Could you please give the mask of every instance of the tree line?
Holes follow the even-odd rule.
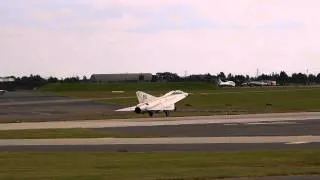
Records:
[[[289,75],[286,72],[282,71],[280,73],[262,74],[256,77],[252,77],[248,75],[238,75],[230,73],[226,75],[223,71],[215,75],[209,73],[205,74],[194,74],[187,76],[182,77],[175,73],[167,72],[160,72],[155,74],[152,78],[152,82],[195,82],[216,83],[219,78],[224,81],[228,80],[233,81],[238,85],[250,81],[258,81],[269,80],[276,81],[280,85],[291,85],[296,84],[303,85],[301,84],[307,85],[320,84],[320,73],[317,75],[312,74],[296,73]],[[0,89],[8,89],[6,90],[15,89],[32,89],[37,88],[46,84],[53,83],[88,83],[92,82],[85,76],[81,77],[81,78],[77,76],[73,77],[60,78],[54,77],[44,78],[39,75],[32,75],[28,76],[16,77],[10,76],[16,80],[13,82],[4,82],[0,83]]]
[[[280,85],[290,85],[297,84],[304,85],[320,84],[320,72],[318,75],[310,74],[298,73],[294,73],[290,76],[284,71],[279,72],[281,73],[263,74],[256,77],[252,77],[248,75],[237,75],[229,73],[227,76],[223,71],[216,75],[213,75],[209,73],[205,74],[196,74],[183,77],[179,76],[175,73],[168,72],[158,73],[154,76],[152,81],[156,82],[159,81],[171,82],[188,81],[203,82],[212,83],[216,83],[219,78],[223,81],[229,80],[230,81],[234,81],[238,86],[246,82],[253,81],[276,81]]]
[[[77,76],[73,77],[62,78],[52,77],[46,78],[42,77],[39,75],[31,75],[29,76],[25,76],[19,77],[11,76],[8,78],[13,78],[16,80],[13,82],[4,82],[0,83],[0,89],[12,90],[17,89],[24,89],[28,90],[37,88],[47,84],[54,83],[72,83],[89,82],[89,81],[86,76],[84,76],[81,78]]]

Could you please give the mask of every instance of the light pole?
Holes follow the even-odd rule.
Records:
[[[307,80],[306,85],[309,85],[309,70],[307,68]]]

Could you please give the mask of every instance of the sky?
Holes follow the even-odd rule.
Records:
[[[210,73],[217,74],[222,71],[226,73],[255,75],[257,71],[268,74],[284,70],[289,73],[298,72],[320,73],[320,21],[319,0],[0,0],[0,76],[39,74],[43,76],[54,76],[58,77],[90,75],[96,73],[108,73],[173,72],[181,75]]]

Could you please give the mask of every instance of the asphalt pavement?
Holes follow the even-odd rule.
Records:
[[[101,151],[106,152],[179,152],[200,151],[198,152],[211,151],[221,152],[228,151],[258,151],[281,150],[320,150],[320,143],[293,144],[275,143],[236,143],[228,143],[224,144],[173,144],[130,144],[108,145],[37,145],[39,146],[32,145],[20,146],[18,145],[0,146],[0,152],[64,152],[68,151],[89,152],[97,152]]]
[[[0,140],[0,152],[47,152],[70,151],[87,151],[130,152],[179,151],[255,151],[278,150],[320,150],[320,113],[316,112],[300,113],[260,114],[246,115],[195,117],[165,118],[151,118],[89,121],[79,119],[79,121],[60,121],[71,116],[80,115],[76,112],[86,111],[92,113],[104,113],[112,111],[117,107],[108,105],[91,102],[91,100],[85,99],[75,100],[70,98],[44,94],[36,94],[28,92],[14,92],[0,97],[0,122],[4,119],[17,119],[26,117],[39,119],[44,118],[54,120],[61,120],[57,122],[15,123],[4,123],[0,125],[0,130],[38,129],[75,128],[89,128],[99,131],[103,131],[136,135],[154,135],[162,137],[177,137],[173,138],[136,139],[132,138],[73,139],[33,140],[20,139],[18,140]],[[316,176],[296,176],[274,177],[228,179],[231,180],[318,180],[320,177]]]
[[[120,106],[114,105],[110,105],[93,101],[98,99],[75,99],[68,97],[62,96],[58,96],[53,94],[34,91],[15,91],[13,92],[8,92],[1,96],[0,97],[0,123],[11,122],[53,121],[69,120],[73,120],[82,118],[99,117],[104,117],[115,112],[112,111],[116,109]]]
[[[320,112],[305,112],[303,113],[285,113],[263,114],[239,115],[232,115],[189,117],[173,117],[126,119],[103,120],[90,120],[24,123],[1,123],[0,130],[41,129],[80,128],[89,128],[99,131],[104,131],[137,135],[149,135],[157,137],[176,137],[178,138],[154,139],[150,139],[143,141],[140,139],[115,139],[108,139],[103,142],[98,139],[74,139],[38,140],[38,143],[33,144],[36,140],[0,140],[2,150],[55,150],[55,149],[62,150],[66,149],[77,150],[100,150],[113,151],[124,148],[134,151],[154,151],[211,150],[248,150],[271,149],[319,149],[320,121]],[[57,115],[73,108],[74,111],[90,111],[92,108],[95,112],[106,109],[107,105],[96,104],[86,100],[75,100],[70,98],[62,97],[34,92],[15,92],[7,94],[0,99],[1,110],[0,115],[4,113],[8,116],[15,116],[14,108],[20,108],[17,112],[21,113],[21,107],[27,109],[19,116],[30,116],[36,112],[48,117]],[[24,103],[30,103],[26,106],[20,106]],[[47,107],[49,111],[41,111]],[[115,107],[108,107],[111,109]]]
[[[142,126],[120,127],[102,128],[98,128],[93,130],[102,131],[116,133],[120,134],[122,133],[136,135],[144,135],[166,137],[215,137],[258,136],[295,136],[320,135],[320,120],[314,120],[292,121],[261,122],[257,123],[253,122],[249,123],[226,123],[204,124],[190,124],[166,126],[165,125],[155,126],[147,126],[149,127]]]

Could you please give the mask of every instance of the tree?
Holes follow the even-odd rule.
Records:
[[[241,85],[242,84],[246,81],[246,77],[242,75],[235,75],[234,80],[237,85]]]
[[[59,80],[55,77],[49,77],[47,81],[49,83],[57,83]]]
[[[289,83],[289,77],[286,72],[282,71],[281,71],[278,79],[277,80],[280,85],[284,85]]]
[[[315,75],[311,74],[308,76],[307,83],[308,84],[313,84],[317,82],[317,77]]]
[[[306,84],[307,82],[307,75],[300,73],[296,74],[298,73],[293,73],[291,78],[293,83],[300,84]]]
[[[143,75],[139,75],[139,81],[144,81],[144,76]]]
[[[317,76],[317,83],[320,83],[320,72]]]
[[[212,82],[213,79],[210,73],[206,74],[204,77],[204,81],[207,82]]]
[[[61,82],[66,83],[79,83],[80,82],[80,78],[78,76],[76,77],[70,77],[63,79],[63,81]]]
[[[223,73],[225,72],[221,72],[216,76],[222,80],[225,80],[226,78],[225,74]]]
[[[85,76],[83,76],[82,80],[83,82],[87,82],[88,80],[89,79]]]
[[[162,73],[156,73],[156,74],[158,78],[158,80],[162,81],[166,81],[170,82],[179,81],[180,79],[180,77],[175,73],[168,72],[164,72]]]

